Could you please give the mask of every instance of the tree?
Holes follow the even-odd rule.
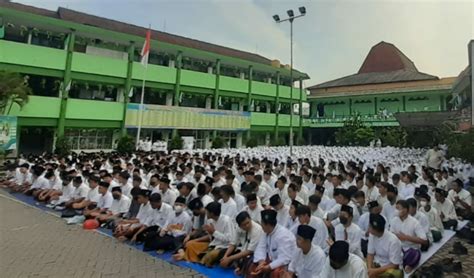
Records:
[[[218,136],[216,136],[216,137],[212,139],[212,144],[211,148],[216,149],[222,148],[226,147],[227,144],[226,143],[222,137]]]
[[[60,156],[60,157],[64,157],[70,154],[71,150],[71,145],[69,140],[63,136],[59,137],[58,137],[55,143],[55,149],[54,153]]]
[[[9,72],[0,70],[0,113],[4,115],[8,113],[13,103],[15,103],[22,107],[28,102],[28,97],[32,92],[24,78],[18,73]]]
[[[374,130],[370,127],[365,125],[359,116],[354,116],[345,122],[343,127],[336,131],[335,134],[336,144],[346,146],[348,145],[353,146],[367,146],[371,140],[375,138]]]
[[[126,136],[121,137],[117,143],[117,151],[121,154],[132,154],[135,149],[135,145],[134,138],[128,135],[124,135]]]
[[[170,152],[174,150],[181,150],[183,147],[183,140],[180,136],[176,135],[170,141],[168,145],[168,151],[170,151]]]

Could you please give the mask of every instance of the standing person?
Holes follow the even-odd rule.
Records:
[[[322,278],[367,278],[368,276],[367,267],[364,261],[359,257],[353,254],[349,253],[349,244],[344,241],[335,241],[331,246],[329,250],[329,254],[328,258],[327,258],[320,276]]]
[[[431,148],[431,149],[427,151],[426,158],[426,165],[431,168],[435,169],[439,169],[442,162],[443,162],[444,158],[443,152],[441,151],[437,145],[436,145]]]
[[[313,244],[312,241],[315,234],[316,230],[310,226],[306,225],[300,225],[297,230],[296,243],[298,248],[289,265],[288,270],[283,277],[287,278],[298,277],[317,278],[319,277],[324,265],[326,258],[324,251],[320,247]]]
[[[384,217],[376,214],[371,214],[369,221],[369,229],[370,233],[368,247],[367,264],[369,277],[385,277],[402,278],[404,273],[399,269],[403,262],[403,258],[401,242],[394,234],[386,229],[386,222]]]
[[[265,233],[265,235],[260,238],[255,251],[253,260],[253,264],[249,269],[247,277],[253,278],[260,277],[277,277],[285,271],[293,256],[296,249],[295,238],[291,232],[279,224],[277,222],[277,211],[267,209],[261,212],[262,224],[262,228]]]
[[[235,239],[230,245],[220,262],[220,267],[228,267],[230,266],[234,268],[237,275],[241,275],[248,272],[249,267],[252,262],[254,252],[260,239],[264,234],[262,227],[256,222],[251,219],[249,214],[245,211],[241,211],[236,217],[236,221],[239,228],[236,233]]]

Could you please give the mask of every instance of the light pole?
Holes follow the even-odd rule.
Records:
[[[279,15],[274,15],[273,18],[276,23],[280,23],[288,21],[290,24],[290,136],[289,140],[290,150],[290,156],[294,155],[293,154],[294,136],[293,135],[293,113],[294,115],[293,106],[293,82],[294,84],[293,75],[293,23],[294,19],[302,17],[306,15],[306,7],[299,7],[300,15],[295,16],[294,11],[292,10],[287,10],[288,18],[284,19],[280,19]]]

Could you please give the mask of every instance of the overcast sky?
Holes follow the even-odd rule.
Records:
[[[395,1],[375,0],[329,0],[325,1],[311,0],[156,0],[16,0],[22,3],[53,10],[60,6],[104,17],[142,26],[151,24],[151,28],[259,54],[271,59],[277,58],[284,63],[289,63],[289,24],[276,24],[271,16],[278,13],[283,18],[286,14],[286,10],[293,9],[297,12],[297,8],[304,5],[308,11],[306,16],[294,21],[294,63],[296,68],[309,74],[311,80],[305,82],[305,86],[317,84],[357,72],[364,59],[371,47],[381,41],[393,43],[412,60],[420,71],[442,77],[456,76],[468,65],[467,44],[474,36],[474,0],[399,0]]]

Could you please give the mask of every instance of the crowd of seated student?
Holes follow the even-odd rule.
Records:
[[[454,177],[453,169],[433,169],[418,164],[396,171],[384,166],[385,161],[380,161],[373,168],[361,161],[349,160],[345,162],[321,159],[316,163],[306,158],[284,161],[274,158],[233,155],[214,153],[194,154],[137,152],[131,156],[114,153],[84,153],[61,157],[53,155],[32,156],[7,165],[9,172],[1,184],[12,191],[29,195],[51,208],[97,220],[104,227],[111,229],[118,240],[142,243],[145,251],[172,251],[174,260],[185,260],[211,267],[216,265],[234,269],[236,274],[252,277],[401,277],[418,265],[421,252],[428,250],[431,244],[440,240],[445,229],[456,229],[459,219],[472,219],[471,195],[465,188],[469,182],[460,176]]]

